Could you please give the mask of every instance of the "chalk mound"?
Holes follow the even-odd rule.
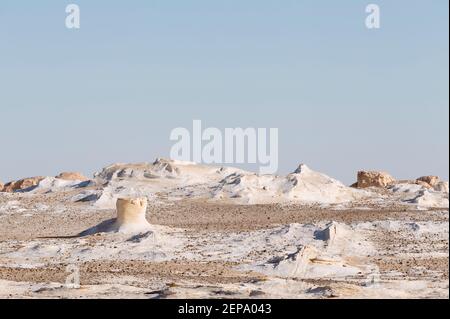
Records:
[[[67,188],[74,187],[78,186],[78,188],[87,187],[85,186],[93,185],[93,181],[90,180],[82,175],[78,173],[69,173],[65,172],[67,173],[62,173],[55,177],[47,177],[41,176],[21,179],[16,181],[13,181],[8,183],[2,187],[0,187],[0,191],[12,193],[15,192],[35,192],[44,191],[53,192],[63,190]]]
[[[212,197],[215,199],[233,199],[245,204],[257,204],[274,202],[278,202],[282,197],[285,180],[276,176],[268,175],[261,175],[243,172],[236,172],[227,176],[218,183],[213,189]]]
[[[114,164],[105,168],[94,175],[95,180],[98,185],[102,185],[102,189],[95,196],[88,196],[93,202],[94,206],[104,209],[109,209],[114,207],[117,198],[124,197],[140,197],[155,198],[157,194],[169,199],[196,198],[211,199],[211,191],[222,179],[231,174],[244,172],[242,170],[231,168],[202,165],[191,162],[187,162],[163,159],[158,159],[152,163],[124,164]]]
[[[93,185],[93,182],[88,180],[84,181],[79,180],[75,180],[63,179],[51,177],[45,177],[35,186],[31,188],[25,190],[32,193],[41,193],[46,192],[46,193],[62,191],[80,188],[80,189],[88,186]]]
[[[195,170],[196,164],[192,162],[186,162],[163,159],[158,159],[152,163],[139,163],[131,164],[119,163],[111,165],[103,169],[101,172],[95,173],[94,177],[104,182],[127,179],[143,180],[148,179],[171,178],[175,178],[180,177],[182,171],[185,173],[189,173],[190,169]]]
[[[300,278],[305,279],[337,277],[346,277],[369,273],[372,270],[364,264],[355,263],[355,260],[367,257],[374,250],[361,235],[345,224],[334,222],[330,222],[326,227],[315,232],[314,240],[308,242],[298,246],[296,250],[287,254],[279,256],[275,256],[264,262],[250,266],[251,269],[273,276],[284,278]]]
[[[388,188],[392,193],[396,201],[414,205],[418,207],[423,209],[428,208],[449,208],[449,195],[445,188],[445,184],[443,181],[441,185],[441,183],[436,184],[435,188],[431,188],[421,185],[422,184],[410,183],[395,184]],[[439,187],[443,187],[444,189],[440,191]]]
[[[114,164],[105,168],[100,172],[93,174],[96,179],[103,183],[118,181],[128,180],[148,182],[160,182],[171,183],[177,186],[217,182],[227,175],[236,172],[244,172],[238,169],[228,168],[197,164],[193,162],[164,159],[161,158],[152,163],[122,164]]]
[[[296,253],[291,254],[278,258],[274,258],[268,261],[268,263],[273,265],[273,272],[278,276],[287,278],[291,277],[298,278],[303,278],[306,276],[308,269],[318,257],[320,253],[314,246],[305,245],[299,249]]]
[[[256,204],[289,202],[293,202],[309,204],[313,203],[324,204],[342,203],[361,198],[367,194],[366,192],[348,187],[344,185],[340,182],[326,175],[314,171],[302,164],[293,173],[286,176],[262,175],[247,173],[235,173],[227,176],[214,188],[213,198],[218,199],[236,199],[242,203]]]
[[[173,201],[185,199],[197,199],[247,205],[260,204],[298,204],[342,207],[372,205],[411,205],[427,207],[447,207],[448,193],[448,183],[433,176],[426,176],[412,181],[397,181],[387,173],[363,171],[358,173],[358,181],[354,187],[348,187],[339,181],[324,174],[313,170],[302,163],[293,173],[283,176],[264,174],[258,174],[231,167],[220,167],[166,159],[158,159],[152,163],[112,164],[94,175],[94,180],[85,182],[98,187],[85,190],[71,197],[76,202],[88,202],[98,209],[114,209],[118,198],[137,198],[144,197],[152,200],[156,206],[166,201]],[[61,184],[52,180],[53,185],[50,189],[57,189]],[[42,185],[51,183],[46,179]],[[419,193],[427,189],[430,193]],[[62,182],[68,182],[58,178]]]
[[[91,235],[97,233],[113,232],[128,233],[142,233],[150,231],[152,228],[146,219],[147,202],[147,198],[118,198],[116,205],[117,216],[116,219],[106,221],[79,234],[81,236]]]
[[[442,192],[438,192],[427,190],[422,190],[417,193],[415,197],[407,201],[413,204],[417,204],[418,208],[449,208],[449,200],[448,193],[446,194]]]
[[[356,200],[368,195],[368,193],[346,186],[339,181],[321,173],[312,170],[304,164],[301,164],[294,173],[287,176],[287,182],[285,185],[285,192],[291,200],[295,200],[308,203],[342,203]]]

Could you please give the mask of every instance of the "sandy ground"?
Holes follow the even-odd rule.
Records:
[[[448,210],[417,210],[400,207],[331,210],[312,206],[286,205],[239,205],[210,203],[198,200],[188,200],[150,203],[146,218],[156,227],[153,234],[141,237],[127,238],[112,234],[99,234],[83,238],[75,237],[78,233],[105,220],[116,217],[114,210],[96,210],[86,203],[69,203],[64,200],[69,194],[56,193],[47,195],[8,194],[0,196],[0,205],[3,209],[0,215],[0,298],[271,298],[448,298],[448,242]],[[80,276],[80,287],[73,288],[65,284],[71,272],[67,267],[75,265]],[[332,221],[338,225],[336,239],[324,241],[320,234]],[[307,259],[300,257],[311,249],[315,255]]]
[[[279,225],[294,223],[314,223],[322,221],[333,221],[346,223],[379,221],[385,219],[409,221],[442,221],[448,218],[441,209],[419,210],[403,206],[386,208],[368,207],[361,209],[322,209],[316,206],[272,204],[262,205],[241,205],[214,203],[203,200],[184,200],[178,201],[149,203],[147,214],[148,221],[153,224],[181,228],[189,230],[230,231],[249,231],[273,227]],[[72,236],[107,219],[115,218],[115,209],[94,209],[83,203],[69,203],[65,200],[69,195],[64,194],[50,194],[43,196],[27,196],[23,194],[8,194],[7,198],[0,198],[0,205],[17,200],[20,204],[21,213],[1,215],[0,234],[0,240],[17,239],[30,239],[38,237],[57,237]],[[43,210],[39,214],[34,213],[39,203],[51,205]],[[57,205],[61,202],[65,205]]]

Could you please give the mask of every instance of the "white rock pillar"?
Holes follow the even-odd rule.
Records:
[[[149,230],[151,226],[146,219],[147,202],[147,198],[119,198],[116,203],[117,215],[115,226],[119,232],[136,232],[145,231]]]

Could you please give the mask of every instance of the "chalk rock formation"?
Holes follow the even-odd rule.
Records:
[[[449,208],[449,201],[448,194],[443,195],[443,194],[438,192],[426,190],[422,190],[417,193],[415,197],[407,201],[412,204],[417,204],[418,207],[423,208]]]
[[[94,177],[102,182],[105,182],[131,179],[136,180],[147,180],[163,178],[175,178],[179,176],[180,172],[179,166],[185,167],[190,166],[195,166],[195,163],[184,163],[162,159],[158,159],[153,163],[140,163],[130,164],[116,163],[105,168],[100,172],[95,173]]]
[[[420,186],[425,189],[438,192],[447,193],[449,192],[449,187],[448,182],[441,180],[440,177],[436,176],[423,176],[413,180],[404,180],[396,181],[395,184],[399,185],[403,184],[404,185],[408,184],[409,185],[416,185]],[[389,185],[392,186],[394,185]]]
[[[411,182],[411,184],[415,184],[423,187],[427,189],[432,189],[433,187],[428,183],[424,181],[420,180],[416,180],[416,181]]]
[[[234,173],[229,175],[219,182],[214,189],[214,199],[230,199],[247,204],[258,204],[275,203],[292,202],[304,204],[332,204],[345,203],[367,196],[366,191],[351,189],[340,182],[324,174],[312,170],[302,163],[294,172],[286,176],[262,175],[243,172]]]
[[[63,180],[72,181],[85,181],[89,180],[88,178],[79,173],[75,172],[64,172],[55,177],[55,178]]]
[[[376,187],[383,187],[383,188],[393,184],[395,180],[392,176],[385,172],[369,171],[359,171],[357,177],[357,187],[359,188]]]
[[[426,176],[413,180],[400,180],[395,182],[396,185],[417,185],[423,188],[424,189],[438,192],[447,193],[449,192],[449,189],[448,182],[444,181],[442,181],[439,177],[435,176]],[[395,185],[390,185],[393,186]]]
[[[436,191],[440,192],[449,193],[449,183],[444,181],[440,181],[440,182],[436,184],[433,188]]]
[[[0,180],[0,192],[4,191],[3,190],[4,185]]]
[[[118,231],[123,232],[138,232],[148,230],[150,226],[146,219],[147,199],[145,198],[130,199],[128,198],[119,198],[116,203],[117,213],[117,218],[114,227],[116,227]]]
[[[437,176],[423,176],[416,179],[416,183],[425,187],[429,189],[432,189],[439,192],[443,192],[448,193],[449,189],[448,182],[443,181]]]
[[[334,241],[337,235],[338,231],[338,227],[340,227],[341,226],[334,222],[329,223],[327,226],[323,231],[323,240],[327,241],[329,243],[327,244],[332,244]]]
[[[4,192],[13,192],[21,190],[24,190],[38,185],[40,181],[41,181],[46,177],[30,177],[32,178],[27,178],[16,181],[10,182],[4,185],[3,189],[1,190]]]
[[[362,191],[356,190],[346,186],[337,180],[326,175],[312,170],[304,164],[301,164],[294,173],[288,175],[287,178],[289,184],[283,186],[285,192],[288,194],[290,199],[305,202],[328,203],[342,203],[351,201],[360,198],[364,195]]]
[[[151,226],[146,219],[147,199],[145,198],[119,198],[116,203],[117,217],[116,219],[106,221],[81,233],[80,236],[93,235],[91,234],[106,232],[135,233],[143,233],[151,230]]]
[[[432,187],[436,186],[440,181],[440,178],[437,176],[423,176],[416,179],[418,180],[416,181],[420,182],[424,182],[431,186]]]

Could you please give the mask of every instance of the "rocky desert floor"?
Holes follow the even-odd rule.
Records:
[[[332,178],[301,165],[288,176],[260,175],[233,168],[207,166],[193,163],[157,159],[154,163],[116,164],[106,167],[89,179],[77,173],[64,173],[56,177],[38,177],[7,183],[0,193],[0,298],[370,298],[449,298],[449,230],[448,183],[432,176],[409,181],[397,181],[386,173],[369,172],[358,173],[357,187],[349,187]]]
[[[0,194],[0,298],[448,298],[449,236],[448,210],[418,210],[403,208],[328,209],[298,205],[240,205],[211,203],[199,200],[184,200],[171,202],[157,201],[149,204],[146,217],[155,228],[151,233],[140,236],[130,236],[119,234],[97,234],[85,237],[77,237],[80,232],[101,222],[115,217],[115,209],[96,209],[85,203],[61,203],[68,193],[42,194]],[[305,247],[314,247],[315,253],[309,258],[299,257]],[[70,286],[70,278],[73,273],[79,273],[80,286]],[[323,236],[330,225],[335,226],[334,238]]]

